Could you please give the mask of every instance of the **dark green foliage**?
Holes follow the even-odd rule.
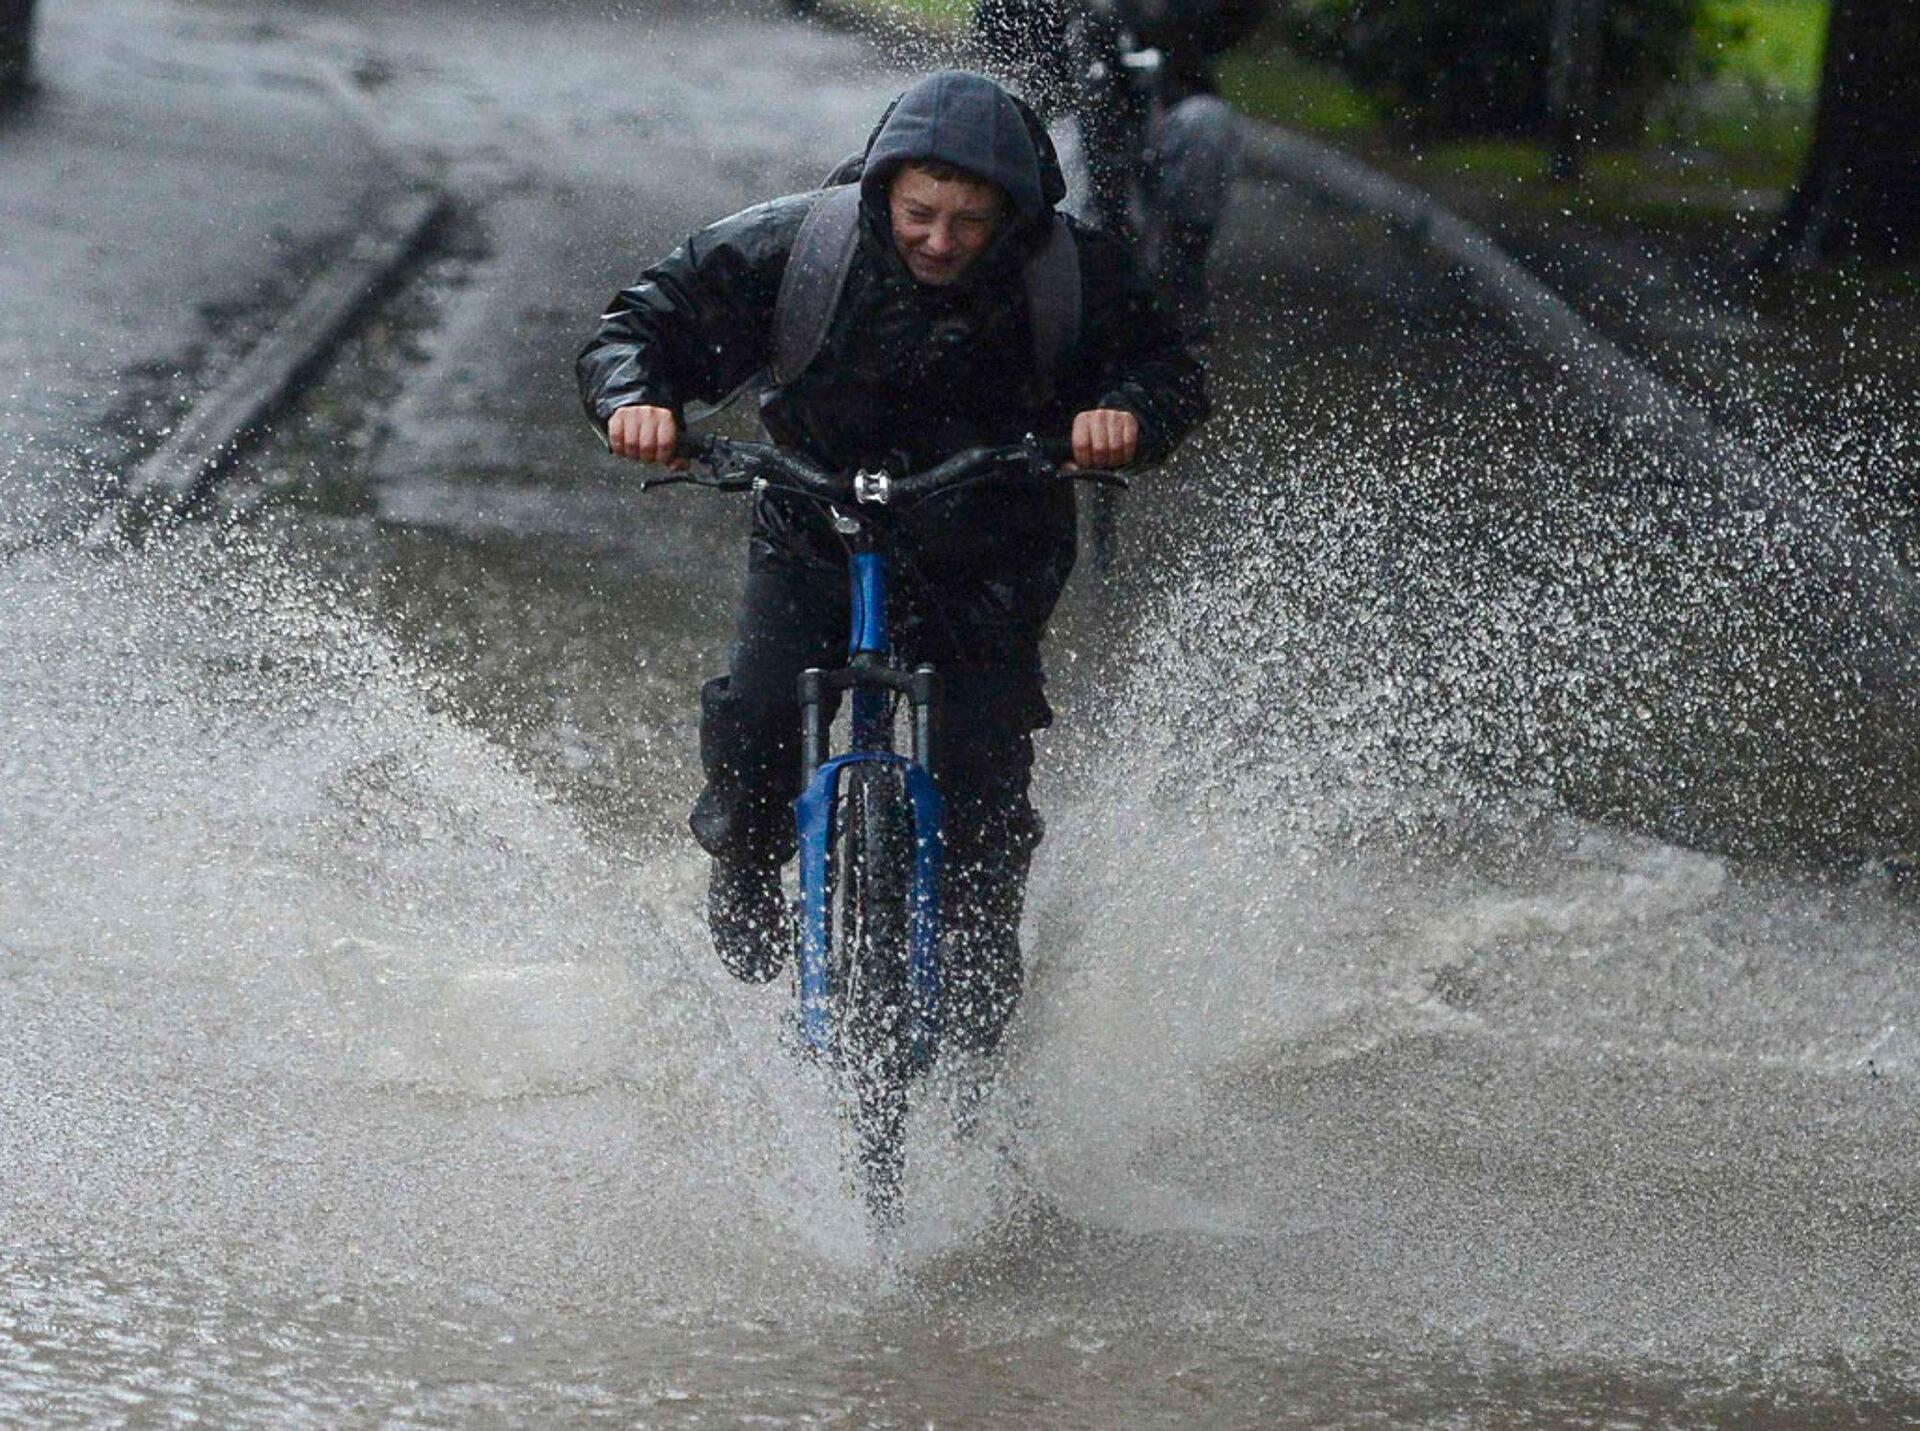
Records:
[[[1435,135],[1534,135],[1546,129],[1552,0],[1290,0],[1285,21],[1291,43],[1305,56],[1335,64],[1362,90],[1382,100],[1396,120],[1416,132]],[[1707,0],[1613,0],[1608,4],[1597,117],[1603,130],[1619,131],[1637,126],[1650,102],[1668,85],[1707,77],[1723,44],[1739,38],[1739,24],[1715,17]]]

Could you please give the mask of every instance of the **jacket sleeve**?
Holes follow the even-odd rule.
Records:
[[[696,233],[617,295],[576,362],[576,374],[586,414],[602,431],[616,409],[639,402],[680,411],[688,401],[719,402],[768,362],[773,311],[793,240],[812,200],[800,194],[758,205]]]
[[[1204,368],[1186,347],[1171,316],[1137,270],[1129,250],[1106,234],[1077,226],[1081,249],[1084,303],[1081,347],[1086,385],[1083,397],[1095,406],[1131,411],[1142,423],[1140,459],[1148,464],[1163,461],[1211,411]]]

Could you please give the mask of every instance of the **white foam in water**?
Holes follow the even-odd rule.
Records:
[[[621,874],[585,847],[564,812],[533,798],[500,751],[431,706],[431,690],[354,614],[343,594],[282,567],[275,552],[224,553],[200,572],[190,557],[113,570],[48,555],[10,566],[8,750],[25,779],[8,783],[8,904],[21,937],[160,969],[248,974],[285,969],[293,956],[328,968],[344,994],[348,964],[378,983],[433,972],[480,977],[597,956],[615,926],[657,965],[666,942],[656,913],[613,890]],[[567,910],[593,912],[587,922],[554,917]]]
[[[715,969],[697,916],[701,863],[682,843],[637,855],[601,844],[450,705],[442,684],[399,654],[356,591],[305,574],[269,533],[113,561],[42,551],[0,568],[6,650],[0,654],[0,883],[8,1020],[31,1032],[0,1082],[12,1200],[3,1241],[45,1248],[32,1275],[55,1283],[103,1260],[160,1270],[86,1296],[99,1316],[162,1314],[193,1276],[288,1319],[321,1368],[360,1366],[330,1348],[342,1316],[303,1299],[376,1295],[384,1338],[419,1338],[406,1307],[447,1305],[601,1343],[675,1325],[666,1390],[750,1410],[773,1379],[788,1409],[826,1406],[864,1366],[926,1386],[949,1374],[948,1327],[1081,1360],[1226,1323],[1250,1366],[1316,1338],[1457,1336],[1577,1358],[1753,1344],[1757,1301],[1795,1308],[1767,1325],[1769,1345],[1813,1355],[1851,1335],[1870,1353],[1901,1344],[1909,1310],[1884,1272],[1903,1235],[1863,1236],[1821,1197],[1821,1160],[1759,1169],[1743,1140],[1840,1100],[1827,1134],[1856,1151],[1904,1128],[1896,1106],[1839,1098],[1859,1078],[1902,1090],[1913,1074],[1912,922],[1885,898],[1742,873],[1725,859],[1583,822],[1482,745],[1494,678],[1457,679],[1529,638],[1519,618],[1466,628],[1462,645],[1349,642],[1373,560],[1348,512],[1324,546],[1306,528],[1249,525],[1209,554],[1207,580],[1164,587],[1099,729],[1062,742],[1031,904],[1032,978],[998,1095],[972,1138],[956,1142],[936,1096],[915,1115],[909,1221],[897,1248],[881,1254],[848,1187],[831,1106],[778,1042],[782,992],[735,989]],[[1825,1228],[1821,1255],[1781,1253],[1783,1228]],[[519,1364],[491,1372],[516,1397],[546,1372]],[[592,1385],[633,1388],[633,1369],[600,1365]]]
[[[1404,1320],[1566,1348],[1743,1344],[1753,1299],[1790,1297],[1797,1312],[1768,1333],[1776,1350],[1871,1334],[1903,1342],[1905,1305],[1885,1277],[1910,1245],[1830,1224],[1818,1189],[1826,1160],[1764,1153],[1814,1107],[1846,1106],[1831,1127],[1859,1150],[1911,1134],[1897,1106],[1859,1095],[1912,1069],[1900,1053],[1917,1008],[1900,972],[1918,946],[1908,909],[1879,891],[1819,884],[1586,822],[1542,786],[1550,775],[1576,782],[1599,748],[1646,746],[1642,689],[1698,723],[1724,676],[1723,651],[1691,653],[1684,684],[1663,680],[1675,655],[1634,641],[1661,616],[1665,561],[1682,560],[1707,587],[1694,636],[1746,631],[1770,660],[1794,637],[1756,618],[1818,584],[1777,550],[1750,572],[1717,572],[1715,556],[1621,558],[1639,533],[1598,531],[1601,513],[1569,522],[1601,557],[1590,581],[1541,586],[1531,544],[1565,537],[1518,514],[1510,566],[1407,533],[1369,476],[1395,467],[1358,441],[1352,454],[1285,486],[1273,516],[1235,505],[1145,615],[1119,690],[1105,692],[1098,732],[1076,736],[1035,885],[1035,984],[1016,1037],[1033,1183],[1074,1221],[1140,1238],[1193,1237],[1233,1252],[1186,1267],[1176,1297],[1292,1328],[1346,1315],[1374,1328]],[[1778,1237],[1810,1220],[1828,1226],[1821,1256],[1780,1256]],[[1794,756],[1837,776],[1852,751],[1814,736]],[[1553,689],[1571,667],[1590,683],[1579,705]],[[1701,1175],[1760,1158],[1744,1176]]]
[[[717,976],[694,911],[701,867],[689,851],[641,864],[597,846],[496,747],[446,710],[435,681],[396,654],[353,592],[302,573],[269,536],[226,545],[197,539],[124,564],[47,551],[0,569],[6,650],[0,661],[0,899],[16,1026],[30,1029],[34,1082],[11,1086],[5,1143],[16,1175],[8,1241],[34,1234],[76,1247],[164,1248],[188,1265],[255,1260],[328,1283],[377,1271],[443,1293],[465,1281],[547,1299],[602,1295],[659,1309],[714,1297],[739,1265],[764,1289],[798,1264],[743,1254],[725,1228],[770,1218],[817,1273],[813,1218],[791,1188],[808,1100],[768,1086],[759,1018],[731,1027],[740,997]],[[597,1246],[608,1275],[583,1291],[564,1269]],[[79,1123],[43,1101],[48,1087],[68,1088]],[[825,1179],[828,1204],[842,1203],[836,1174]]]

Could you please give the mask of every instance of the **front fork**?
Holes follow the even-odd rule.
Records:
[[[910,1037],[914,1067],[924,1070],[937,1054],[941,1024],[941,977],[939,959],[942,802],[933,777],[933,713],[940,693],[937,673],[927,664],[905,673],[890,665],[885,598],[887,565],[878,553],[856,551],[851,560],[853,602],[849,666],[840,670],[808,669],[798,679],[801,726],[802,794],[796,802],[801,902],[800,979],[803,1032],[811,1049],[822,1054],[832,1053],[832,962],[829,957],[830,865],[834,836],[841,822],[842,773],[860,762],[900,768],[912,810],[915,849],[909,920]],[[851,749],[832,759],[827,754],[833,699],[840,691],[851,691]],[[892,701],[905,694],[910,706],[911,759],[893,750]]]
[[[807,790],[828,761],[831,698],[841,690],[853,690],[851,755],[893,754],[890,721],[891,697],[898,692],[909,699],[911,764],[931,773],[933,766],[933,712],[940,691],[936,668],[922,663],[909,675],[877,663],[857,663],[838,672],[811,668],[800,674],[798,686],[801,715],[802,788]]]

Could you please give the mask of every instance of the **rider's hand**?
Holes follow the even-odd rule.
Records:
[[[1071,437],[1073,466],[1084,469],[1115,470],[1128,466],[1137,455],[1140,432],[1139,420],[1133,413],[1118,409],[1094,409],[1079,413],[1074,420]]]
[[[618,457],[664,465],[676,471],[687,467],[686,459],[674,456],[680,435],[679,422],[671,409],[641,404],[634,404],[617,409],[609,419],[607,430],[609,449]]]

